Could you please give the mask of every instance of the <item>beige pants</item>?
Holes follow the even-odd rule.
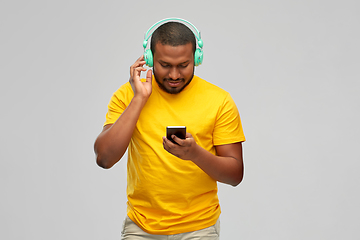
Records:
[[[178,234],[172,235],[153,235],[145,232],[140,228],[127,216],[125,220],[124,220],[122,232],[121,231],[122,240],[184,240],[188,239],[207,240],[219,240],[220,226],[220,220],[218,219],[215,225],[211,226],[207,228],[196,231]]]

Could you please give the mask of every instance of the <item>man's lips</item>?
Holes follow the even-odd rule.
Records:
[[[181,83],[181,81],[168,81],[168,84],[172,87],[176,87],[180,85]]]
[[[183,81],[184,83],[184,80],[182,79],[173,80],[171,79],[164,79],[164,82],[167,82],[170,87],[176,87],[180,86]]]

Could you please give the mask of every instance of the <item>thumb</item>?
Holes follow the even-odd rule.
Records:
[[[152,80],[152,71],[153,70],[149,69],[146,76],[146,82],[151,82]]]

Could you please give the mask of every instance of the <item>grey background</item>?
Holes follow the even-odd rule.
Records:
[[[101,131],[111,94],[128,79],[129,66],[143,53],[142,44],[145,31],[154,23],[166,17],[180,17],[188,20],[201,30],[204,43],[204,63],[196,69],[196,74],[230,92],[239,108],[247,141],[244,145],[245,179],[236,189],[219,183],[219,195],[222,208],[221,223],[222,239],[359,239],[359,150],[359,62],[359,1],[306,0],[302,1],[275,0],[271,1],[142,1],[55,1],[36,0],[32,1],[0,1],[0,77],[1,81],[0,190],[0,239],[119,239],[123,219],[126,213],[126,161],[122,160],[109,171],[96,167],[92,144]]]

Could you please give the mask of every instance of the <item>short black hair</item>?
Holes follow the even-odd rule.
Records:
[[[152,52],[152,54],[155,54],[155,45],[159,42],[163,45],[177,46],[181,45],[185,45],[189,43],[191,43],[193,47],[193,53],[195,53],[196,47],[196,39],[194,33],[185,25],[181,23],[177,22],[167,22],[156,29],[153,33],[151,39],[151,43],[150,48]]]

